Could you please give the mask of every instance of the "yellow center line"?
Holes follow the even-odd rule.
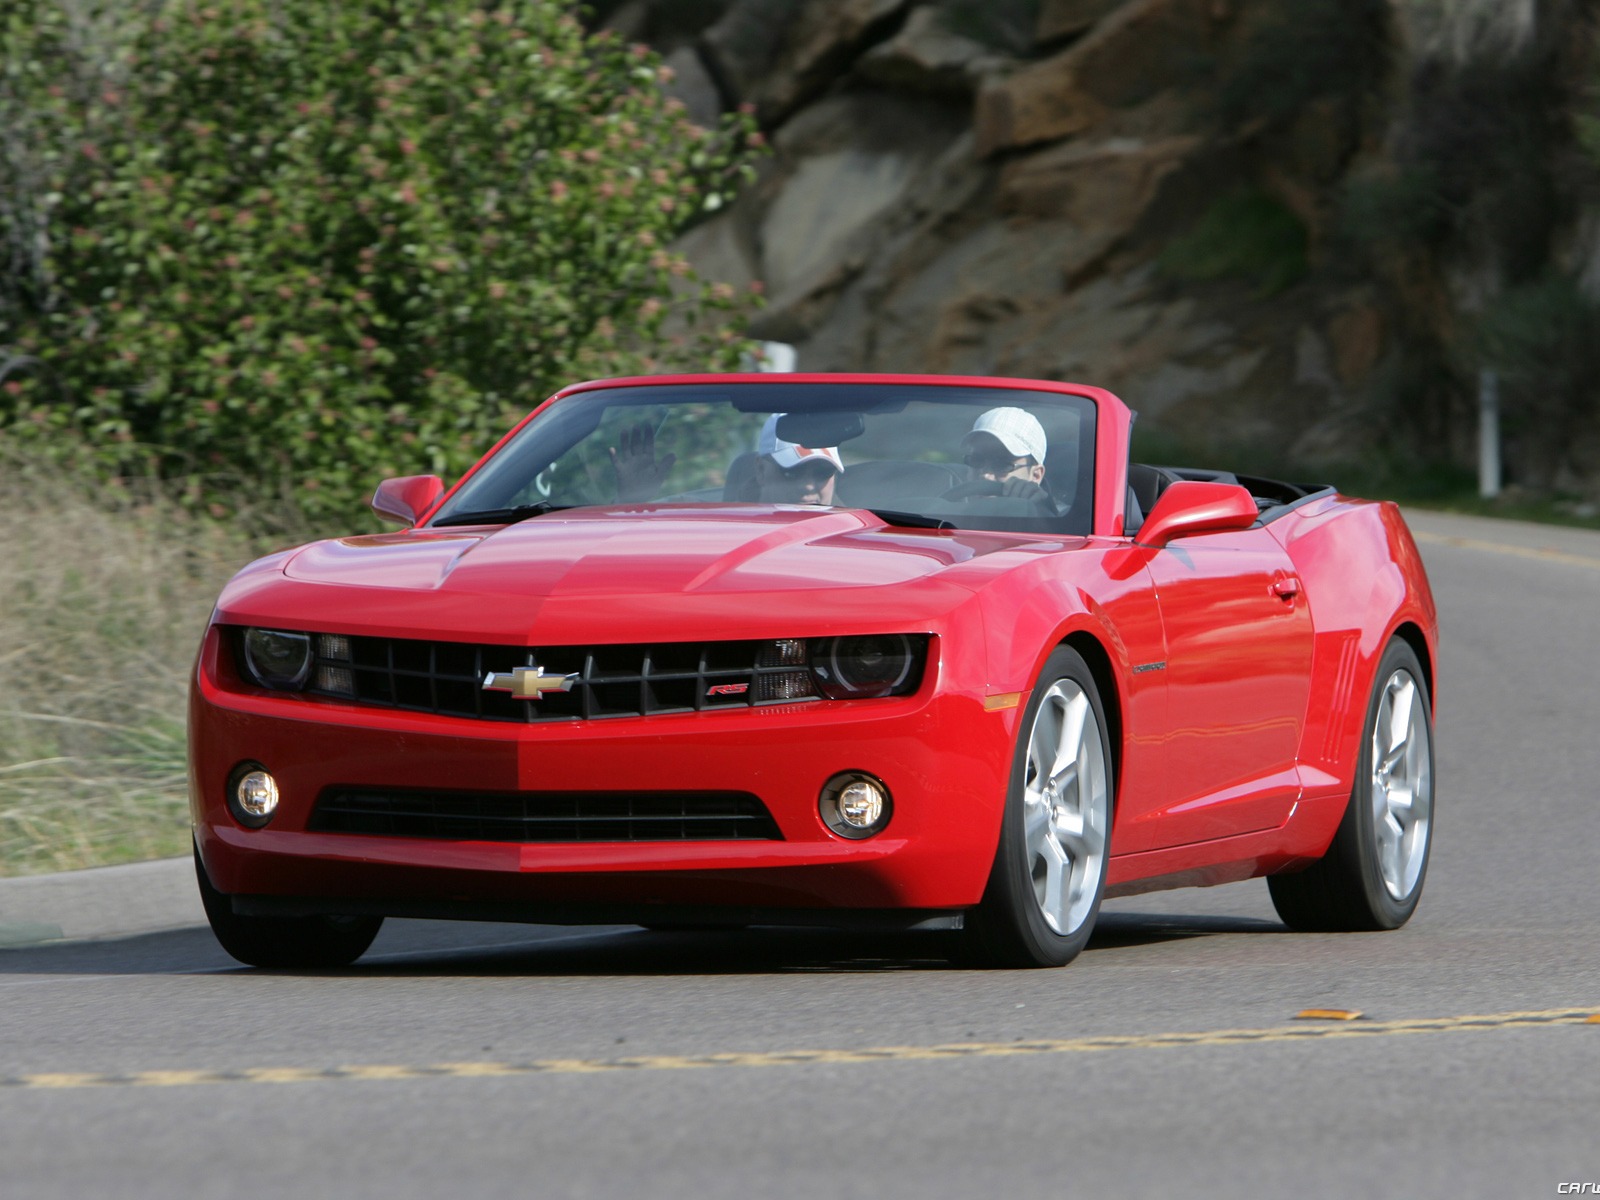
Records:
[[[1362,1020],[1268,1028],[1098,1036],[1064,1039],[867,1048],[638,1056],[601,1059],[551,1059],[516,1062],[449,1062],[429,1065],[379,1064],[334,1066],[329,1068],[267,1067],[226,1070],[152,1070],[128,1073],[39,1073],[0,1077],[0,1089],[63,1089],[119,1087],[164,1087],[227,1083],[291,1083],[584,1074],[739,1067],[755,1068],[823,1064],[862,1064],[1267,1043],[1380,1037],[1443,1032],[1476,1032],[1538,1026],[1600,1024],[1600,1010],[1587,1008],[1546,1010],[1374,1022]]]
[[[1527,547],[1473,538],[1413,530],[1413,539],[1419,543],[1446,545],[1459,548],[1492,552],[1543,561],[1600,569],[1600,557],[1594,557],[1562,551],[1551,547]]]

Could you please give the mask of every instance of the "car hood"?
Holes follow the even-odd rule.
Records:
[[[1079,539],[1035,539],[1013,534],[899,529],[861,510],[719,505],[590,508],[540,517],[508,526],[414,531],[323,541],[252,565],[226,587],[215,616],[219,622],[393,636],[518,643],[529,638],[566,642],[755,637],[778,625],[794,636],[819,636],[890,623],[898,627],[936,631],[953,610],[969,603],[994,575],[1083,542]]]
[[[863,511],[786,508],[697,510],[693,512],[595,509],[538,518],[492,530],[424,531],[321,542],[305,547],[286,562],[288,577],[302,581],[421,591],[439,590],[552,598],[712,592],[802,591],[896,585],[920,579],[976,558],[1017,547],[1019,537],[973,533],[935,535],[889,527]]]

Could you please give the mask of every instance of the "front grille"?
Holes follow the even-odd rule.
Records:
[[[781,832],[762,802],[753,794],[734,792],[619,792],[491,793],[341,788],[326,790],[318,800],[308,827],[311,831],[457,840],[539,843],[554,842],[642,842],[704,840],[782,840]]]
[[[815,688],[804,662],[804,642],[752,641],[530,648],[370,637],[316,637],[318,651],[309,692],[379,706],[473,718],[524,723],[700,711],[815,698]],[[486,676],[537,666],[549,677],[577,675],[570,691],[545,691],[536,701],[484,689]],[[335,642],[339,657],[327,657],[325,648]]]

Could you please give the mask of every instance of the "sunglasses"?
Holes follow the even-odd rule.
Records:
[[[785,483],[821,488],[834,476],[835,472],[831,466],[825,463],[813,462],[799,464],[791,468],[780,468]]]
[[[980,454],[968,454],[964,460],[966,465],[976,473],[1003,477],[1028,468],[1033,465],[1031,458],[1017,459],[1011,457]]]

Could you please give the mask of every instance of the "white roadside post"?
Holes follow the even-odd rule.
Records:
[[[1498,376],[1492,368],[1481,368],[1479,382],[1479,492],[1482,499],[1494,499],[1500,494],[1502,481]]]

